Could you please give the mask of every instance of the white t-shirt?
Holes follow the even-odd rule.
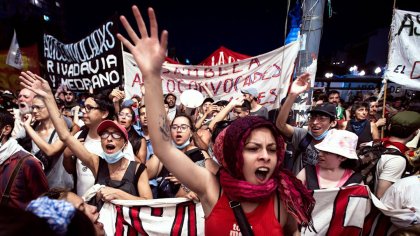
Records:
[[[394,155],[384,154],[386,155],[382,155],[378,162],[376,167],[374,192],[375,191],[376,193],[379,180],[384,180],[395,183],[396,181],[400,179],[404,172],[406,167],[406,161],[404,157],[398,155]],[[393,148],[397,149],[396,148],[392,146],[389,148]]]
[[[391,220],[394,225],[398,227],[407,227],[413,224],[420,224],[420,196],[419,192],[420,188],[420,175],[415,175],[404,178],[397,181],[386,191],[380,201],[386,206],[392,210]],[[409,210],[414,208],[416,211]]]
[[[93,174],[89,168],[84,165],[80,159],[77,159],[76,163],[77,183],[77,195],[82,196],[89,188],[93,186],[95,182],[95,178]],[[103,151],[101,144],[101,139],[93,139],[88,134],[84,142],[84,145],[87,150],[92,153],[99,156]],[[124,151],[124,157],[133,162],[135,159],[131,144],[129,141]],[[80,135],[81,131],[75,134],[76,139]]]

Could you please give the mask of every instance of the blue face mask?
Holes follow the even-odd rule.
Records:
[[[327,133],[328,135],[329,130],[327,128],[327,130],[322,133],[322,134],[318,136],[314,136],[314,134],[310,131],[307,132],[316,140],[319,141],[326,137]]]
[[[120,150],[112,154],[109,154],[104,151],[102,153],[100,156],[108,163],[111,164],[113,164],[117,162],[122,158],[124,157],[124,154],[122,150],[124,149],[124,145]]]
[[[175,145],[177,149],[181,150],[188,146],[190,143],[190,139],[188,139],[184,144],[180,145],[178,145],[174,143],[174,145]]]

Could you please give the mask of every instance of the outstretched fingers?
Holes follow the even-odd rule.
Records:
[[[168,43],[168,31],[165,30],[163,31],[162,32],[160,41],[161,49],[165,51],[166,54],[166,51]]]
[[[137,7],[138,6],[133,6],[132,9],[140,34],[141,38],[149,37],[148,36],[148,34],[146,26],[139,10]],[[149,14],[150,16],[150,13]]]
[[[124,27],[130,38],[133,42],[136,42],[140,40],[135,32],[127,20],[123,15],[122,17],[121,15],[120,20]],[[129,49],[131,49],[133,46],[129,40],[128,40],[120,34],[117,34],[117,38]]]
[[[158,26],[156,18],[156,16],[153,9],[152,8],[148,8],[148,12],[150,24],[150,31],[151,35],[150,36],[157,39],[158,37]]]

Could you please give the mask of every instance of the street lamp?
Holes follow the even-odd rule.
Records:
[[[332,78],[334,74],[329,72],[325,74],[325,77],[328,78]]]

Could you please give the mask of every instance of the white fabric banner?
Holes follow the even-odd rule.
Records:
[[[103,223],[106,235],[117,235],[115,236],[129,235],[190,235],[189,236],[204,235],[204,213],[200,203],[195,203],[184,198],[165,198],[163,199],[143,200],[139,201],[121,200],[117,200],[111,201],[115,204],[105,203],[100,212],[99,222]]]
[[[179,103],[181,93],[185,90],[192,89],[198,90],[207,97],[213,97],[214,101],[221,100],[230,100],[237,97],[242,96],[240,90],[247,87],[255,87],[259,92],[260,104],[264,105],[270,110],[279,106],[279,101],[286,96],[293,70],[295,61],[299,48],[299,42],[295,42],[262,55],[227,64],[214,66],[195,66],[164,63],[162,74],[162,85],[164,94],[171,92],[177,96],[177,102]],[[141,94],[140,86],[144,83],[140,72],[131,54],[124,52],[123,56],[124,58],[125,92],[127,98],[131,98],[134,94]]]
[[[17,69],[22,69],[23,67],[22,56],[19,45],[17,39],[16,35],[16,31],[14,31],[14,33],[9,50],[7,56],[6,60],[6,64],[7,64]]]
[[[403,85],[408,89],[416,90],[420,90],[420,36],[419,32],[420,26],[420,13],[418,12],[405,11],[396,9],[393,18],[391,29],[391,42],[389,50],[389,55],[388,68],[385,74],[385,78],[395,83]]]
[[[316,232],[304,228],[301,232],[302,235],[325,235],[336,236],[334,235],[359,236],[388,235],[396,229],[390,220],[389,216],[403,213],[410,209],[398,210],[388,209],[372,194],[367,186],[363,185],[346,186],[348,187],[315,190],[313,194],[316,201],[315,207],[312,214],[313,221]],[[105,203],[100,212],[100,216],[99,221],[104,224],[106,235],[204,235],[204,214],[201,204],[192,202],[185,198],[162,198],[164,199],[142,200],[138,201],[130,200],[115,200],[110,203]],[[388,216],[384,216],[381,211]]]

